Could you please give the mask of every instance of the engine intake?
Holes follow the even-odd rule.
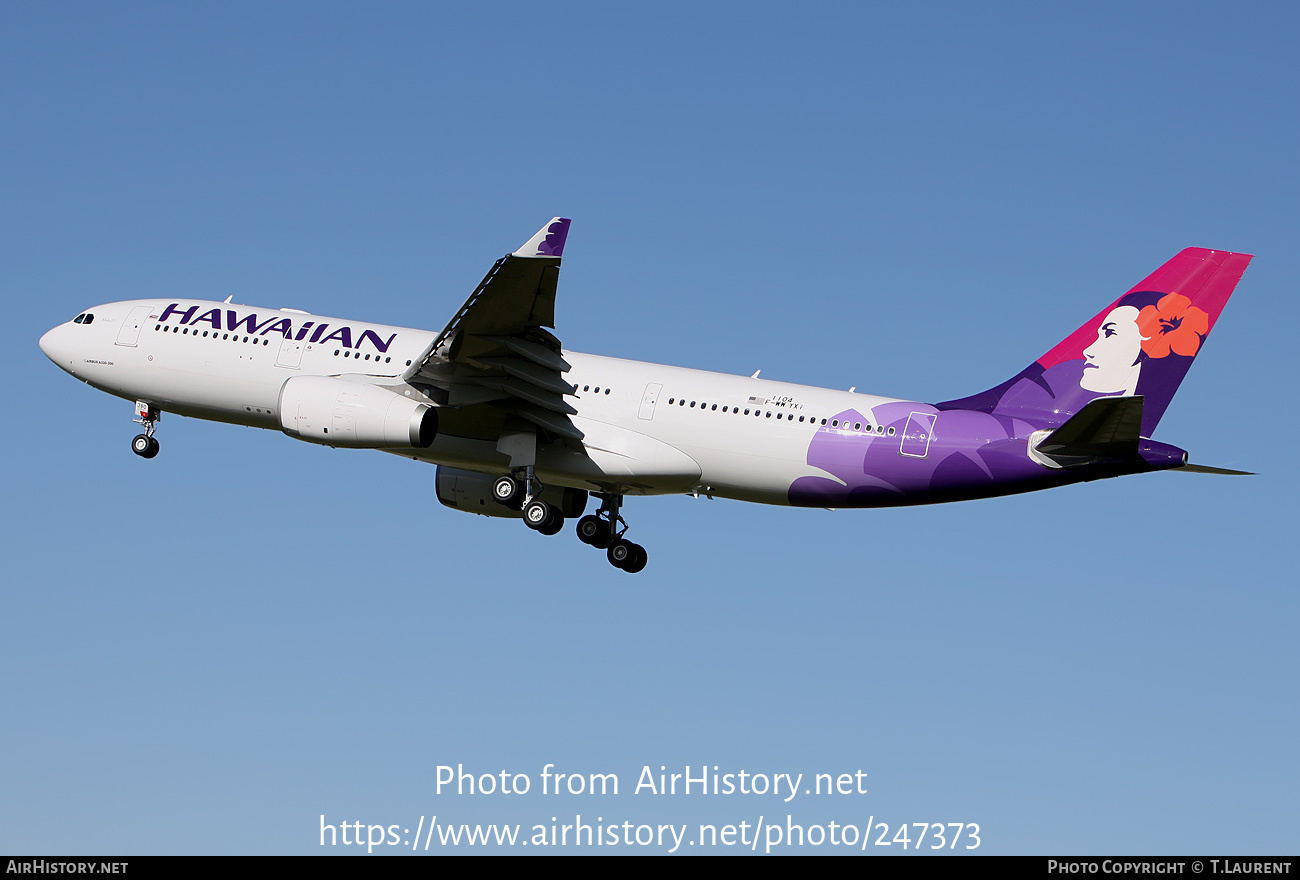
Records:
[[[437,408],[382,387],[333,377],[295,376],[284,382],[279,397],[279,420],[284,433],[301,440],[334,447],[361,448],[428,448],[435,440],[438,428]]]

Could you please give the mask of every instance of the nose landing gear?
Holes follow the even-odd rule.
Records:
[[[145,432],[133,438],[132,443],[132,451],[137,455],[146,459],[151,459],[157,455],[160,447],[158,442],[153,436],[156,429],[156,425],[161,416],[160,410],[144,401],[136,401],[136,410],[138,417],[133,421],[143,426]]]

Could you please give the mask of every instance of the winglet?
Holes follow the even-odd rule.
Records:
[[[518,250],[514,252],[513,256],[524,257],[561,257],[570,224],[570,219],[555,217]]]

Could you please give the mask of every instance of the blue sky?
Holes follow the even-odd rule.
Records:
[[[1,11],[0,251],[12,344],[0,350],[17,407],[5,438],[7,572],[0,646],[0,851],[60,853],[319,853],[319,823],[514,822],[752,823],[979,822],[983,853],[1293,853],[1298,849],[1295,542],[1294,349],[1297,212],[1294,10],[1278,3],[1230,14],[1217,5],[863,4],[436,5],[430,4],[6,4]],[[821,512],[672,497],[633,500],[624,511],[651,563],[631,578],[573,539],[443,509],[434,496],[434,469],[380,454],[315,448],[277,433],[164,417],[156,461],[130,455],[131,405],[73,382],[36,348],[42,332],[98,302],[158,296],[224,299],[437,330],[493,263],[556,214],[572,217],[555,330],[571,349],[925,400],[958,398],[1011,376],[1180,249],[1193,244],[1258,255],[1155,436],[1189,449],[1195,462],[1262,472],[1252,479],[1155,474],[989,501],[902,510]],[[641,767],[757,773],[867,772],[865,796],[634,796]],[[437,795],[436,766],[529,774],[536,786],[547,762],[566,772],[619,774],[618,797]]]

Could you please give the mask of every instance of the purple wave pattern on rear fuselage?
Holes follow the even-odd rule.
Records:
[[[971,411],[940,411],[932,405],[909,402],[883,404],[872,409],[867,423],[880,425],[885,431],[867,434],[821,427],[809,446],[808,463],[835,477],[799,477],[788,492],[791,505],[815,507],[878,507],[912,505],[1014,493],[1073,481],[1069,473],[1043,468],[1027,456],[1027,439],[1034,426],[1010,417]],[[925,424],[927,436],[919,439],[913,426],[911,439],[918,444],[925,442],[924,455],[905,455],[901,450],[909,440],[909,424]],[[856,410],[848,410],[834,417],[842,422],[864,418]],[[933,418],[923,422],[914,416]]]
[[[1057,428],[1091,401],[1103,396],[1144,396],[1142,437],[1149,438],[1250,260],[1250,255],[1190,248],[1181,252],[1012,379],[977,395],[932,405],[902,401],[874,407],[868,416],[849,409],[835,418],[881,426],[885,431],[868,433],[821,427],[809,444],[807,462],[833,476],[799,478],[789,487],[789,502],[795,506],[860,507],[912,505],[1010,494],[1091,479],[1179,466],[1185,458],[1180,448],[1143,439],[1137,459],[1066,468],[1048,468],[1028,456],[1028,443],[1034,431]]]

